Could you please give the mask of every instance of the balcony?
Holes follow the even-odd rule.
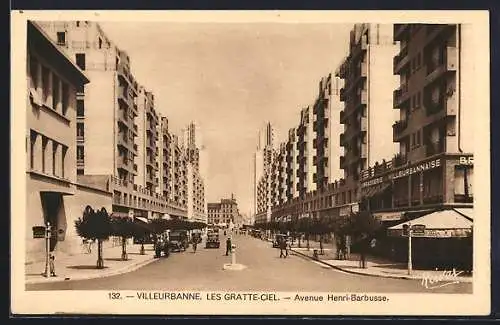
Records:
[[[365,51],[367,50],[368,42],[367,43],[367,38],[364,34],[359,41],[352,50],[351,53],[352,58],[356,58]]]
[[[345,163],[345,156],[340,156],[340,169],[344,169],[346,168]]]
[[[345,88],[341,88],[339,93],[340,97],[340,101],[344,102],[346,99],[345,92]]]
[[[360,157],[360,158],[365,159],[367,158],[368,150],[367,145],[365,144],[361,144],[359,153]]]
[[[404,105],[409,99],[410,97],[408,91],[408,83],[407,85],[406,83],[401,85],[398,89],[394,90],[393,95],[393,97],[394,107],[398,109]]]
[[[446,47],[443,53],[442,58],[439,63],[433,64],[427,64],[427,75],[425,81],[426,86],[431,84],[438,80],[449,73],[456,73],[458,60],[457,55],[457,49],[454,47]]]
[[[118,101],[122,103],[124,105],[129,105],[129,99],[128,94],[127,87],[120,86],[119,88],[118,86]]]
[[[446,99],[443,95],[437,102],[433,102],[430,100],[428,100],[424,103],[426,111],[427,116],[436,115],[439,119],[444,118],[450,116],[456,116],[457,106],[455,96],[451,96]]]
[[[410,24],[394,24],[393,28],[394,40],[396,41],[400,41],[406,38],[408,35]]]
[[[401,120],[397,121],[393,124],[393,141],[396,142],[400,142],[398,141],[401,137],[403,132],[407,127],[407,121]]]
[[[77,144],[83,144],[84,142],[84,136],[80,135],[77,135],[76,138]]]
[[[345,124],[345,119],[346,115],[343,109],[342,111],[341,109],[340,114],[340,124]]]
[[[428,24],[427,26],[426,24],[427,32],[426,44],[432,43],[435,40],[439,38],[439,40],[444,39],[448,36],[455,31],[456,25],[442,24]]]
[[[84,159],[77,159],[76,163],[76,167],[79,168],[84,168]]]
[[[399,54],[394,57],[393,62],[393,74],[395,75],[399,74],[401,70],[406,69],[404,68],[409,67],[410,59],[409,55],[408,54],[408,47],[406,44],[401,50]]]
[[[127,134],[119,134],[117,137],[117,145],[125,148],[128,149],[128,139],[126,135]]]
[[[359,128],[361,132],[367,132],[368,130],[368,119],[365,117],[361,117],[360,121],[359,122]]]

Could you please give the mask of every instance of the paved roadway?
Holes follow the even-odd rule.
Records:
[[[169,258],[163,258],[133,272],[110,277],[96,279],[27,285],[26,290],[161,290],[238,291],[285,291],[358,292],[397,293],[420,292],[424,293],[472,293],[472,283],[461,283],[430,290],[423,287],[420,281],[414,280],[383,278],[351,274],[325,267],[303,257],[292,255],[285,259],[279,259],[279,249],[273,249],[270,243],[246,235],[235,235],[233,242],[237,247],[237,263],[245,264],[247,268],[241,271],[231,271],[223,270],[223,265],[230,262],[231,258],[225,255],[225,237],[221,235],[221,249],[205,249],[203,244],[199,245],[196,254],[190,249],[182,253],[172,253]]]

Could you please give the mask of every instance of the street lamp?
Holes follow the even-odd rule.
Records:
[[[411,275],[412,271],[412,229],[410,221],[408,224],[404,224],[403,227],[403,235],[409,236],[408,237],[408,275]]]

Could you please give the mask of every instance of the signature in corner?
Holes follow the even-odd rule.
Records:
[[[424,272],[422,276],[422,280],[421,284],[427,289],[434,289],[442,287],[453,284],[459,283],[460,281],[455,280],[459,275],[463,273],[463,271],[456,271],[456,268],[451,271],[444,271],[439,274],[432,274],[428,272]]]

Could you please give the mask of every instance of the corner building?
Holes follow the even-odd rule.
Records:
[[[26,163],[26,186],[27,190],[26,205],[26,227],[25,231],[26,253],[26,262],[41,260],[45,257],[45,241],[41,239],[33,239],[32,227],[45,225],[49,221],[54,235],[50,241],[50,249],[66,250],[64,241],[67,228],[73,227],[69,199],[77,193],[76,178],[76,152],[75,148],[77,131],[77,92],[89,82],[88,78],[50,38],[37,23],[27,22],[27,60],[26,73],[28,84],[26,103],[27,107],[26,149],[28,161]]]

